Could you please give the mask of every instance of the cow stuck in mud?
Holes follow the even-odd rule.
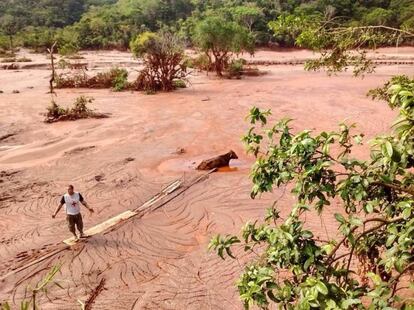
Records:
[[[198,170],[210,170],[216,168],[224,167],[229,166],[229,163],[231,159],[238,159],[238,158],[237,154],[233,151],[231,150],[225,154],[221,155],[215,157],[210,159],[204,160],[195,168]]]

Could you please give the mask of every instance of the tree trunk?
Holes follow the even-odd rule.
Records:
[[[13,35],[9,35],[10,46],[10,50],[13,54],[14,47],[13,46]]]
[[[222,71],[223,70],[222,57],[221,57],[215,53],[214,56],[215,60],[214,65],[217,76],[221,77],[223,76]]]
[[[49,52],[50,57],[51,61],[51,71],[52,69],[51,79],[49,80],[50,92],[52,95],[54,92],[54,88],[53,83],[55,79],[55,72],[54,59],[54,55],[53,57],[55,47],[57,43],[58,42],[54,42],[54,43],[50,49],[48,50]]]

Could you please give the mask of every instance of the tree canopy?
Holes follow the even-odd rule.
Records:
[[[0,18],[4,25],[10,25],[10,16],[13,16],[13,36],[17,44],[37,48],[48,44],[46,37],[60,33],[59,29],[67,28],[64,33],[73,32],[72,37],[80,37],[79,48],[127,48],[130,41],[144,31],[157,31],[166,27],[173,31],[180,32],[189,45],[193,43],[191,30],[182,29],[209,16],[213,12],[222,16],[228,21],[235,22],[247,28],[254,34],[256,44],[265,45],[270,41],[281,45],[294,46],[296,37],[282,35],[274,36],[272,30],[268,28],[268,23],[289,16],[321,16],[325,19],[340,18],[342,26],[382,25],[397,28],[414,29],[414,3],[410,0],[371,0],[367,1],[335,0],[316,0],[312,1],[298,0],[281,1],[258,0],[254,1],[248,0],[144,0],[64,0],[60,1],[44,0],[5,0],[0,2]],[[0,35],[9,36],[10,32],[3,25]],[[0,42],[5,41],[0,37]]]
[[[241,26],[235,22],[228,21],[221,17],[212,15],[202,20],[196,25],[193,39],[196,46],[208,55],[210,59],[215,59],[210,61],[213,65],[217,75],[221,76],[223,71],[232,55],[244,52],[254,53],[254,41],[252,36],[246,28]]]

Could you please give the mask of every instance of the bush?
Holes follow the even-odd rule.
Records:
[[[129,88],[128,75],[128,74],[127,70],[123,69],[113,69],[114,73],[113,71],[112,89],[115,91],[121,91],[126,89]]]
[[[145,32],[131,42],[131,49],[136,57],[143,57],[144,68],[140,73],[138,78],[134,84],[135,89],[147,91],[171,91],[175,89],[174,80],[186,78],[186,64],[184,52],[184,45],[181,39],[177,35],[167,32],[161,31],[156,33]]]
[[[173,83],[174,88],[186,88],[187,86],[186,82],[183,80],[174,80]]]
[[[72,75],[66,74],[58,74],[55,78],[55,88],[86,88],[88,84],[88,79],[87,75],[81,72],[76,73]]]
[[[125,90],[131,88],[131,86],[127,79],[128,75],[127,70],[118,68],[113,68],[108,71],[99,73],[95,76],[89,78],[83,71],[77,72],[74,74],[58,74],[55,80],[56,88],[111,88],[116,91],[120,91]]]
[[[3,51],[4,52],[8,50],[10,46],[9,39],[8,40],[7,36],[0,34],[0,51]]]
[[[52,101],[50,106],[47,109],[46,117],[44,122],[51,123],[61,121],[74,120],[78,119],[93,118],[105,118],[108,116],[105,114],[97,113],[92,110],[88,107],[88,104],[93,102],[94,98],[83,96],[79,96],[75,101],[72,108],[63,108],[54,101]]]
[[[2,63],[15,62],[16,62],[16,58],[5,58],[1,60]]]
[[[199,70],[204,71],[210,71],[213,69],[210,58],[205,54],[201,54],[196,57],[197,58],[192,59],[192,63],[193,67]]]
[[[46,118],[49,119],[57,119],[64,115],[68,114],[68,110],[63,108],[56,104],[57,103],[53,100],[52,99],[50,106],[48,107],[47,108]]]
[[[73,27],[67,27],[57,32],[55,39],[58,43],[58,50],[59,54],[64,56],[76,54],[80,49],[79,42],[80,39],[78,34]]]
[[[52,46],[54,42],[55,30],[47,28],[39,27],[28,27],[25,31],[19,34],[19,38],[23,47],[29,48],[36,52],[41,53],[46,52],[49,47]]]
[[[363,20],[364,24],[369,25],[385,25],[389,24],[393,17],[393,15],[392,11],[381,8],[376,8],[365,16],[364,15]]]
[[[236,60],[232,60],[232,61],[229,65],[228,70],[228,74],[229,78],[235,77],[240,79],[243,73],[243,68],[245,61],[242,60],[244,59],[234,59]]]
[[[8,51],[5,49],[0,48],[0,58],[10,58],[15,57],[15,53],[13,52]]]
[[[70,55],[66,56],[67,59],[74,60],[79,60],[84,59],[86,58],[78,54],[72,54],[74,55]]]
[[[79,50],[79,48],[71,43],[66,43],[62,45],[58,48],[58,50],[59,54],[63,56],[72,55],[78,52]]]
[[[22,58],[19,58],[15,61],[20,62],[31,62],[33,61],[29,58],[25,57],[20,57]]]

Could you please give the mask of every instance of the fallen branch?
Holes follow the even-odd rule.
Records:
[[[87,310],[93,309],[92,308],[92,306],[98,296],[104,289],[104,287],[106,280],[105,278],[102,278],[97,286],[91,293],[84,305],[84,309]]]

